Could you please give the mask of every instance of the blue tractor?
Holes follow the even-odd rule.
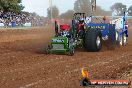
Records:
[[[85,13],[75,13],[73,17],[72,24],[71,26],[66,24],[61,25],[59,26],[56,21],[55,24],[55,35],[52,39],[51,44],[47,47],[46,52],[49,53],[67,53],[67,51],[69,55],[74,55],[75,51],[76,48],[79,47],[83,48],[87,51],[93,52],[97,52],[101,50],[102,48],[102,42],[105,41],[110,41],[110,43],[114,44],[118,44],[123,46],[126,45],[127,41],[128,33],[127,28],[125,26],[125,20],[126,22],[125,14],[122,18],[113,20],[112,19],[111,23],[107,23],[102,21],[97,23],[91,20],[94,18],[99,19],[93,16],[87,17],[86,17]]]
[[[99,20],[99,19],[93,16],[87,17],[86,18],[85,13],[75,13],[74,16],[74,18],[72,22],[72,28],[75,32],[73,33],[77,34],[73,37],[76,38],[78,39],[76,40],[80,40],[84,42],[81,42],[81,43],[87,51],[91,51],[96,52],[100,50],[101,50],[102,46],[102,42],[105,41],[110,41],[110,43],[114,44],[118,44],[122,46],[126,45],[127,44],[128,30],[125,24],[126,22],[125,12],[124,15],[124,16],[120,18],[110,21],[112,22],[106,23],[103,19],[103,21],[97,23],[97,22],[92,21],[93,18],[95,18]]]

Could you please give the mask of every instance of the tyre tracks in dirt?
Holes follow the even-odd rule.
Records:
[[[46,46],[47,42],[47,41],[49,41],[48,33],[43,39],[42,34],[37,36],[38,39],[25,40],[25,39],[22,40],[9,43],[5,43],[0,45],[0,47],[2,50],[0,53],[0,61],[1,59],[0,66],[0,87],[3,88],[14,88],[66,88],[81,88],[79,82],[81,78],[81,68],[83,67],[87,67],[89,68],[90,78],[93,79],[115,79],[123,73],[128,70],[132,69],[132,40],[128,40],[131,42],[127,45],[129,46],[122,47],[118,47],[113,50],[111,50],[105,49],[100,52],[92,53],[94,52],[86,52],[82,50],[77,50],[74,56],[60,55],[50,54],[52,55],[46,55],[38,52],[41,50],[42,46]],[[39,34],[39,30],[37,33]]]

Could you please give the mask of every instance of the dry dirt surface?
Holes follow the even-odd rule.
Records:
[[[53,33],[53,29],[43,28],[34,28],[30,29],[24,29],[8,30],[0,30],[0,88],[82,88],[80,85],[80,79],[82,78],[81,73],[81,68],[84,67],[88,67],[89,69],[90,78],[93,79],[125,79],[132,78],[132,77],[122,77],[122,74],[127,73],[131,70],[132,70],[132,27],[129,31],[129,37],[127,46],[123,47],[118,47],[118,46],[114,49],[110,49],[105,46],[103,46],[103,50],[99,52],[88,52],[81,50],[76,50],[76,52],[74,56],[61,55],[57,55],[53,54],[47,55],[41,52],[45,49],[44,48],[48,43]],[[128,87],[124,87],[122,88],[126,88]]]

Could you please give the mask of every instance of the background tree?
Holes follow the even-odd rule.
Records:
[[[50,18],[51,18],[51,8],[52,10],[52,18],[58,18],[59,16],[59,9],[55,6],[52,7],[47,9],[47,17]]]
[[[103,10],[100,6],[96,6],[96,11],[93,13],[97,16],[111,16],[112,12],[113,11],[107,11]]]
[[[126,13],[127,9],[126,5],[125,5],[121,3],[115,3],[115,4],[111,6],[111,10],[116,12],[117,17],[118,16],[122,16],[124,13],[125,11]]]
[[[74,7],[74,11],[77,12],[82,12],[86,13],[86,15],[90,16],[91,14],[92,7],[91,4],[90,0],[77,0],[76,2],[75,0]],[[104,11],[100,6],[96,6],[96,11],[92,12],[96,15],[100,15],[98,16],[105,15],[111,15],[111,12],[109,11]]]
[[[92,14],[91,13],[91,5],[90,0],[77,0],[76,2],[75,0],[74,7],[74,11],[77,12],[82,12],[87,14],[88,15]]]
[[[24,8],[24,7],[21,2],[23,1],[21,0],[0,0],[0,9],[4,11],[5,12],[10,11],[17,12],[21,12]]]
[[[70,10],[66,11],[66,12],[61,14],[60,16],[62,24],[63,23],[67,23],[67,24],[71,23],[71,19],[73,18],[74,11],[73,10]]]
[[[69,10],[66,12],[61,14],[60,17],[63,19],[72,19],[74,12],[73,10]]]
[[[132,16],[132,4],[128,9],[128,15],[131,16]]]

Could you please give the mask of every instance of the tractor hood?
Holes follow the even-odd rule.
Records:
[[[115,25],[111,24],[101,23],[90,23],[86,25],[89,29],[90,26],[90,29],[99,29],[101,31],[102,37],[105,37],[108,33],[109,35],[109,31],[113,29],[114,31],[115,29]]]
[[[65,37],[53,37],[52,39],[52,43],[67,43],[68,39]]]

